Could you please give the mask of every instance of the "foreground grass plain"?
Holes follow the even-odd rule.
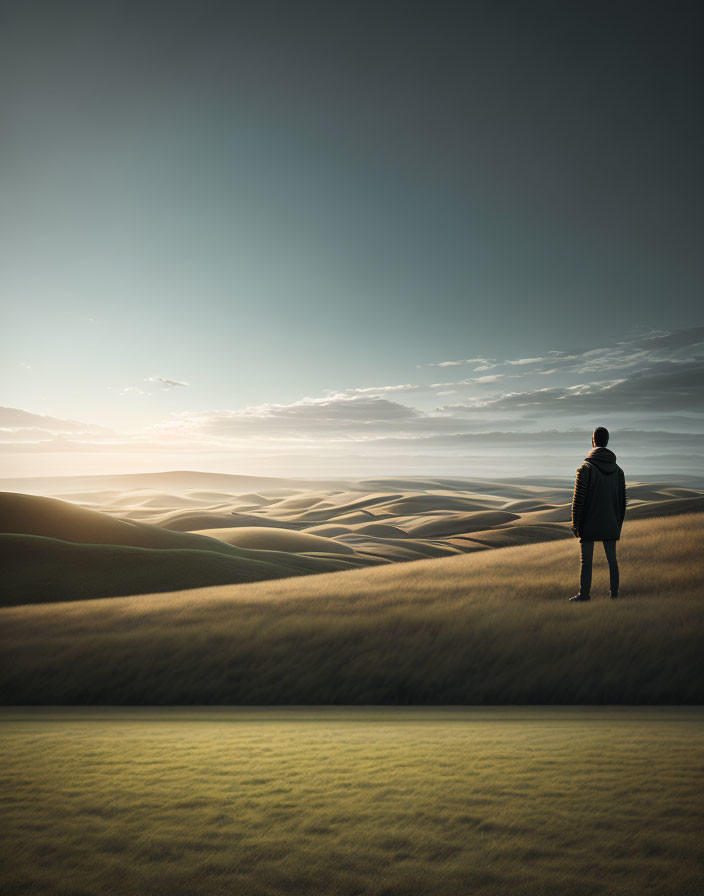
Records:
[[[565,600],[576,588],[579,550],[575,540],[507,548],[417,562],[258,583],[126,597],[0,608],[0,635],[5,649],[0,671],[0,702],[7,704],[224,704],[228,705],[373,704],[704,704],[704,665],[700,662],[704,633],[704,513],[627,522],[619,549],[623,592],[618,601],[609,601],[606,563],[597,551],[592,603],[575,605]]]
[[[704,711],[693,709],[342,709],[89,709],[3,710],[1,740],[3,853],[0,889],[4,895],[99,896],[110,894],[244,894],[260,896],[291,894],[478,894],[496,896],[507,894],[699,894],[704,886],[700,853],[704,805]]]

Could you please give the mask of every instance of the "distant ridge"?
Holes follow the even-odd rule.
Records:
[[[482,490],[500,495],[508,485],[562,488],[569,487],[574,479],[570,476],[521,476],[484,478],[480,476],[390,476],[368,477],[362,479],[338,477],[274,477],[185,470],[175,470],[150,473],[136,473],[35,477],[0,478],[0,490],[40,495],[58,495],[85,490],[164,488],[178,491],[189,489],[221,489],[237,493],[251,490],[255,492],[286,488],[302,489],[314,485],[319,488],[366,491],[397,489],[425,490]],[[704,488],[704,477],[690,474],[640,474],[629,469],[627,473],[629,479],[652,484],[676,484],[692,488]]]
[[[164,487],[176,489],[210,488],[214,487],[241,490],[284,487],[307,483],[311,480],[193,471],[186,470],[143,473],[10,478],[0,479],[0,490],[38,494],[54,494],[83,489],[122,489]],[[347,480],[327,479],[315,481],[330,487],[349,484]]]

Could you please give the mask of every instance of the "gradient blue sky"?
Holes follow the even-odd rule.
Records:
[[[699,472],[702,425],[702,179],[701,6],[694,3],[430,3],[2,2],[0,96],[3,126],[0,223],[3,317],[0,431],[7,475],[193,467],[266,473],[530,472],[538,462],[572,472],[593,425],[661,434],[658,451],[627,448],[640,472]],[[534,433],[532,457],[511,433]]]

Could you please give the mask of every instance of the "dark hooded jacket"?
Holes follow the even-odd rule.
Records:
[[[625,514],[627,497],[623,470],[616,464],[616,455],[606,447],[596,447],[588,454],[584,463],[577,469],[572,505],[572,528],[581,541],[599,541],[619,539]]]

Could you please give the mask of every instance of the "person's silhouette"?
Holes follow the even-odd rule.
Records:
[[[577,470],[571,511],[572,531],[580,540],[581,560],[579,592],[568,600],[575,602],[590,601],[594,541],[602,541],[609,566],[611,599],[617,599],[619,591],[619,571],[616,553],[616,543],[620,538],[627,502],[624,472],[616,463],[616,455],[607,446],[609,438],[608,429],[597,426],[592,437],[592,449],[586,457],[584,462]]]

